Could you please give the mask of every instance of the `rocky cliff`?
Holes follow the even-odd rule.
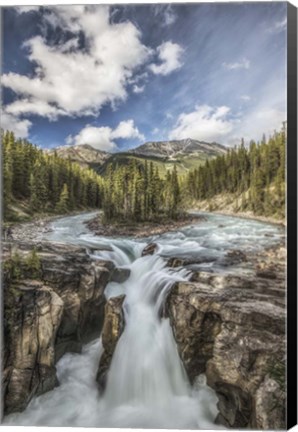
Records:
[[[5,245],[4,250],[4,342],[3,375],[4,409],[5,413],[23,410],[33,396],[49,390],[58,384],[55,367],[56,362],[65,352],[80,352],[83,344],[100,335],[103,323],[105,300],[103,293],[106,285],[112,277],[115,269],[112,262],[93,260],[89,257],[84,248],[74,246],[51,243],[30,244],[21,242],[17,245]],[[33,246],[35,252],[32,256]]]
[[[246,255],[239,251],[231,251],[221,260],[222,270],[216,273],[196,270],[196,263],[188,257],[178,257],[167,260],[170,267],[185,266],[193,271],[191,281],[176,283],[170,290],[163,313],[169,318],[177,344],[179,353],[190,381],[195,382],[197,376],[204,373],[208,384],[216,391],[219,401],[217,422],[228,427],[262,429],[285,429],[285,249],[279,247],[254,255]],[[124,329],[123,296],[111,298],[106,302],[103,295],[104,289],[109,281],[124,281],[130,274],[114,267],[111,262],[92,260],[83,248],[59,244],[35,243],[35,259],[32,255],[32,244],[19,242],[17,252],[7,245],[4,249],[4,263],[14,262],[13,266],[4,266],[4,328],[5,340],[3,366],[5,413],[23,410],[34,395],[43,393],[58,385],[55,363],[66,352],[80,352],[82,344],[96,337],[101,333],[104,351],[99,363],[97,381],[101,390],[105,387],[107,374],[116,345]],[[144,254],[157,252],[155,245],[151,244],[144,250]]]
[[[107,373],[109,369],[112,359],[112,357],[118,341],[123,331],[125,323],[124,322],[124,314],[122,308],[123,303],[125,298],[125,295],[115,297],[111,298],[106,302],[105,309],[104,323],[102,333],[102,342],[104,351],[100,359],[99,366],[96,379],[99,385],[100,390],[103,391],[105,387],[107,378]]]
[[[285,250],[282,248],[269,252],[261,257],[249,257],[250,268],[242,266],[242,272],[217,274],[202,272],[193,273],[192,282],[175,284],[167,300],[167,311],[182,360],[191,382],[201,373],[206,373],[207,382],[217,393],[219,400],[218,408],[220,413],[216,421],[228,427],[267,429],[281,429],[285,427],[285,304],[284,268]]]

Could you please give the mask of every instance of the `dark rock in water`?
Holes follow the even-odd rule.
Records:
[[[107,302],[105,306],[105,315],[103,328],[102,333],[102,342],[104,351],[101,357],[97,374],[96,380],[99,384],[100,390],[104,390],[106,383],[107,374],[111,363],[113,354],[117,343],[123,331],[124,327],[124,316],[122,306],[126,295],[121,295],[121,296],[110,298]]]
[[[111,276],[111,281],[113,282],[122,283],[126,281],[129,277],[131,272],[130,269],[124,268],[115,268]]]
[[[225,226],[226,225],[220,224],[219,223],[218,228],[224,228]]]
[[[156,251],[158,247],[159,246],[155,243],[150,243],[143,249],[142,254],[142,256],[153,255]]]
[[[177,258],[173,257],[169,259],[167,263],[168,266],[174,268],[179,267],[185,264],[186,262],[186,260],[179,258]]]
[[[112,252],[113,250],[112,248],[107,245],[104,245],[100,247],[99,246],[93,247],[95,246],[87,246],[88,252],[91,254],[96,254],[97,252],[106,251]]]
[[[167,264],[170,267],[174,268],[178,267],[183,266],[191,267],[192,265],[208,263],[215,262],[217,259],[217,257],[210,254],[208,256],[207,254],[203,255],[198,255],[192,254],[194,255],[188,254],[190,255],[181,255],[177,257],[172,257],[168,259]]]
[[[218,261],[218,264],[225,267],[226,266],[230,266],[238,264],[242,262],[246,262],[247,260],[246,254],[240,250],[232,250],[228,252],[227,253],[223,258]]]
[[[179,353],[191,383],[201,372],[206,374],[207,382],[217,393],[219,400],[218,407],[220,411],[217,422],[230,428],[269,429],[285,429],[285,423],[285,301],[284,266],[282,254],[281,261],[276,263],[278,274],[277,279],[269,279],[258,277],[250,269],[243,275],[198,272],[193,275],[193,282],[179,282],[171,290],[166,301],[166,314],[169,318],[177,344]],[[269,259],[273,262],[274,258],[270,255]]]
[[[4,297],[4,346],[3,369],[4,384],[3,389],[5,414],[23,410],[34,395],[40,394],[52,389],[58,383],[55,366],[56,361],[67,352],[80,352],[83,344],[99,336],[103,325],[105,300],[104,291],[105,287],[110,280],[115,267],[113,263],[105,261],[94,261],[87,254],[85,248],[55,243],[34,243],[40,264],[40,275],[38,280],[23,279],[19,280],[10,280],[9,272],[5,271]],[[23,243],[14,246],[23,262],[34,247],[31,243]],[[10,251],[4,246],[4,261],[9,260]]]

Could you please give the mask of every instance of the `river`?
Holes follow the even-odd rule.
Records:
[[[123,307],[125,318],[125,329],[118,342],[113,357],[104,394],[99,394],[95,378],[102,349],[100,338],[86,345],[81,354],[65,354],[56,365],[60,386],[45,394],[34,398],[24,412],[10,415],[3,420],[6,425],[105,427],[115,427],[187,429],[211,429],[222,428],[214,423],[217,413],[217,396],[207,385],[202,374],[191,387],[180,359],[168,319],[160,319],[160,312],[167,293],[175,281],[185,281],[190,278],[192,270],[199,269],[217,272],[239,272],[239,268],[227,266],[226,256],[228,251],[238,249],[244,252],[259,252],[264,248],[280,242],[285,233],[278,226],[252,220],[228,216],[205,214],[206,220],[171,233],[140,239],[95,237],[83,222],[91,218],[93,213],[76,216],[61,218],[51,223],[53,231],[45,235],[45,240],[71,243],[92,248],[94,259],[104,259],[112,261],[119,267],[130,268],[130,278],[121,284],[112,282],[107,285],[105,292],[107,298],[122,294],[126,295]],[[165,265],[170,257],[179,257],[196,263],[184,268],[170,268]],[[142,251],[147,244],[155,242],[158,248],[156,254],[142,257]]]

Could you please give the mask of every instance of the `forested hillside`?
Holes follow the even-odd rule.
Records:
[[[20,219],[15,209],[25,206],[29,216],[40,214],[66,214],[70,211],[91,208],[103,208],[105,221],[131,220],[142,221],[167,217],[176,218],[180,211],[180,198],[177,172],[176,168],[164,178],[160,177],[158,170],[152,163],[139,166],[133,159],[127,166],[115,167],[110,166],[105,177],[99,176],[95,171],[81,167],[77,164],[59,157],[57,153],[51,154],[46,153],[26,140],[16,140],[13,133],[9,132],[2,133],[3,155],[3,188],[4,220],[9,221],[15,221]]]
[[[14,207],[19,207],[21,203],[25,203],[29,214],[42,213],[55,213],[62,214],[77,209],[101,207],[102,185],[101,179],[92,169],[83,169],[78,165],[54,155],[48,155],[40,149],[25,140],[16,140],[12,132],[6,132],[2,134],[3,162],[3,196],[4,220],[10,220],[17,219],[17,214],[13,211]]]
[[[205,200],[209,201],[210,210],[216,210],[214,203],[216,197],[227,195],[235,201],[234,211],[250,211],[256,215],[275,216],[283,219],[285,211],[285,164],[286,132],[285,124],[281,131],[276,133],[266,141],[265,135],[260,143],[251,142],[248,149],[242,141],[240,147],[228,150],[227,154],[206,161],[205,165],[199,167],[188,174],[184,181],[184,188],[188,193],[189,197],[199,202]]]
[[[140,165],[133,159],[126,165],[109,165],[105,176],[101,176],[91,169],[86,169],[68,160],[60,158],[56,153],[49,155],[25,140],[16,140],[12,132],[6,132],[2,134],[3,148],[3,172],[4,216],[6,220],[13,220],[15,216],[13,210],[15,203],[26,202],[31,215],[38,213],[52,213],[63,214],[73,210],[92,208],[103,208],[105,221],[147,221],[167,218],[176,219],[187,209],[196,206],[200,208],[202,202],[208,202],[208,210],[216,210],[216,203],[219,196],[223,204],[223,210],[227,199],[236,203],[233,208],[234,212],[250,212],[254,214],[283,218],[285,210],[285,151],[286,132],[285,125],[280,132],[276,132],[267,142],[265,136],[260,143],[252,141],[247,149],[243,141],[240,146],[229,150],[224,154],[208,160],[184,176],[178,175],[177,166],[160,174],[159,165],[146,161]]]

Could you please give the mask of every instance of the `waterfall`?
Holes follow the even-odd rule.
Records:
[[[57,363],[57,370],[60,383],[59,387],[39,397],[35,397],[23,413],[10,415],[5,420],[5,424],[33,425],[113,427],[162,428],[198,429],[207,428],[214,429],[213,421],[217,413],[216,405],[217,399],[214,392],[203,383],[195,390],[191,388],[177,350],[169,320],[161,316],[162,307],[168,291],[175,282],[188,280],[190,272],[184,269],[174,271],[166,266],[164,259],[157,255],[141,257],[141,252],[145,245],[128,240],[110,242],[111,251],[98,251],[95,256],[99,259],[111,260],[118,266],[129,268],[131,272],[130,277],[122,284],[111,282],[106,288],[107,298],[124,293],[126,297],[123,306],[125,321],[125,327],[116,347],[108,375],[106,388],[104,394],[100,396],[96,387],[95,376],[102,350],[100,342],[94,342],[85,347],[83,354],[67,354]]]
[[[186,228],[177,233],[169,233],[141,241],[95,237],[87,232],[82,223],[85,217],[63,218],[53,224],[54,231],[48,235],[47,239],[97,247],[93,257],[113,261],[116,266],[130,269],[130,277],[121,284],[112,282],[107,285],[105,292],[107,298],[125,294],[123,308],[125,319],[124,330],[116,346],[108,374],[105,392],[100,395],[95,378],[102,350],[100,339],[85,346],[82,354],[65,354],[56,365],[60,386],[49,392],[34,398],[24,412],[8,415],[3,423],[9,425],[103,427],[123,427],[159,429],[223,429],[213,423],[218,413],[216,394],[206,384],[204,376],[200,376],[194,386],[190,385],[178,353],[169,320],[163,316],[163,306],[167,295],[174,282],[189,280],[189,271],[185,269],[172,269],[166,266],[167,256],[196,256],[201,263],[196,266],[208,266],[219,271],[218,263],[228,249],[257,250],[276,241],[281,235],[276,227],[256,222],[221,216],[211,216],[207,222]],[[158,243],[158,254],[141,257],[142,250],[151,241]],[[101,250],[101,246],[108,246],[108,250]],[[226,226],[217,229],[223,221]]]
[[[156,404],[161,407],[172,397],[191,394],[168,321],[160,318],[160,306],[169,288],[175,281],[184,280],[185,271],[171,274],[165,268],[161,258],[149,256],[138,259],[131,269],[131,276],[126,282],[124,309],[125,317],[125,328],[116,348],[108,376],[107,387],[104,397],[107,406],[118,406],[129,402],[133,404]]]
[[[102,422],[103,426],[124,427],[155,428],[186,428],[190,429],[209,428],[214,428],[214,419],[217,413],[216,405],[217,399],[212,390],[207,388],[206,384],[202,383],[199,390],[194,391],[190,385],[176,346],[169,320],[161,316],[162,307],[169,290],[175,282],[189,280],[190,272],[185,269],[173,270],[166,266],[164,259],[157,255],[140,257],[142,247],[134,247],[126,243],[123,248],[134,254],[134,260],[128,267],[131,272],[130,276],[123,284],[112,284],[113,290],[107,289],[109,296],[118,295],[120,285],[125,296],[123,306],[125,322],[125,328],[117,344],[108,373],[107,384],[99,408],[102,414]],[[119,264],[124,250],[113,244],[113,251],[104,251],[105,258]],[[209,400],[210,404],[199,403],[200,392],[207,392],[205,400]],[[100,257],[102,252],[97,252]]]

